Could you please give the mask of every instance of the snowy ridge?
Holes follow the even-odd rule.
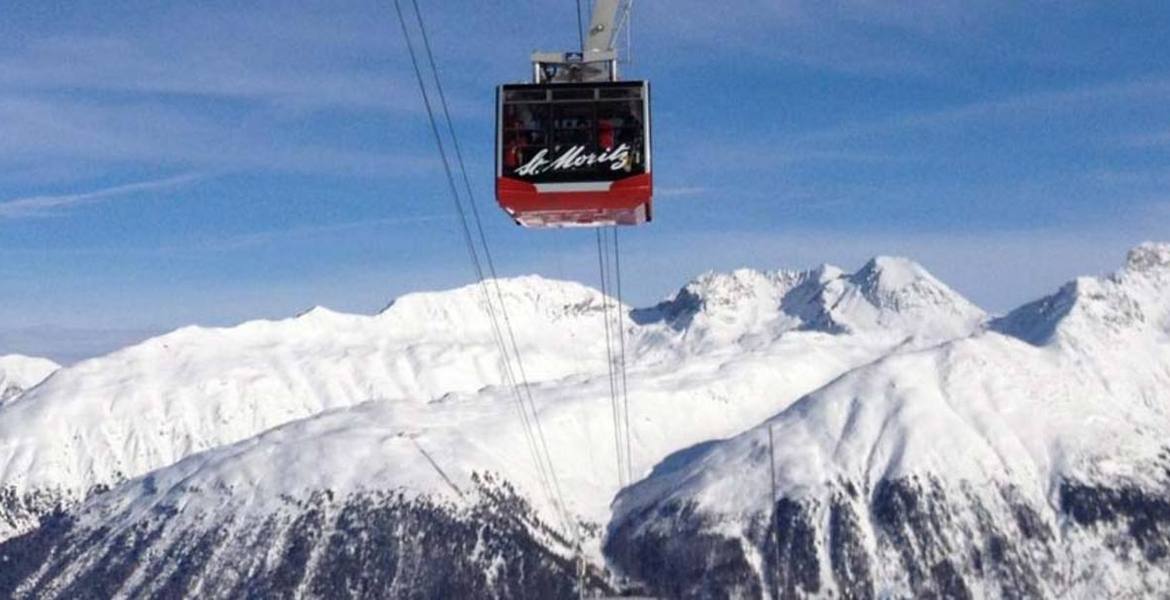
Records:
[[[1170,528],[1170,338],[1166,327],[1170,306],[1170,246],[1146,245],[1132,251],[1127,268],[1112,277],[1079,279],[1050,298],[1025,306],[993,324],[993,330],[923,350],[901,352],[852,371],[740,436],[674,457],[655,474],[619,495],[608,550],[632,572],[642,574],[641,554],[663,549],[670,532],[695,530],[733,540],[742,551],[741,590],[778,589],[806,593],[872,594],[881,588],[899,594],[927,592],[1008,595],[1031,589],[1036,595],[1061,596],[1072,588],[1086,595],[1141,594],[1170,585],[1167,563],[1154,570],[1131,557],[1129,547],[1158,560],[1170,543],[1138,535],[1113,543],[1116,550],[1080,564],[1098,538],[1071,530],[1056,538],[1066,520],[1108,523],[1126,532],[1126,519],[1146,519]],[[1007,582],[985,575],[981,561],[964,562],[962,552],[983,550],[983,534],[1006,540],[1013,554],[1004,559],[1023,580]],[[797,563],[776,564],[766,524],[775,511],[789,516],[787,533],[824,541],[779,556]],[[846,532],[856,543],[848,560],[824,553]],[[770,490],[768,430],[775,439],[776,497]],[[661,560],[700,540],[683,535]],[[1131,516],[1114,504],[1119,497],[1132,498],[1125,510],[1153,510]],[[945,564],[946,576],[935,577],[928,571],[933,560]],[[919,536],[909,552],[900,537],[907,530]],[[1067,578],[1074,564],[1089,570],[1083,579]],[[1028,545],[1037,531],[1052,537],[1041,546]],[[811,566],[820,574],[813,579],[791,579]],[[817,524],[819,518],[831,519],[849,532]],[[1076,563],[1052,563],[1051,552],[1069,557]],[[1024,513],[1029,526],[1009,527]]]
[[[622,490],[617,481],[598,292],[580,286],[532,278],[500,281],[533,377],[534,398],[570,513],[582,522],[593,590],[611,593],[601,570],[607,564],[659,595],[1042,597],[1147,595],[1170,585],[1170,366],[1168,245],[1135,248],[1124,270],[1108,278],[1083,278],[1050,298],[993,321],[911,261],[879,257],[852,275],[833,269],[705,274],[656,307],[629,311],[630,395],[634,472],[645,478]],[[499,386],[498,360],[474,288],[404,297],[373,318],[314,309],[295,319],[218,330],[186,329],[66,370],[0,410],[0,522],[1,551],[34,557],[0,574],[0,595],[63,598],[86,588],[118,593],[321,595],[335,586],[422,586],[441,596],[496,585],[557,597],[573,580],[568,541],[556,529],[556,508],[542,491],[508,390]],[[76,503],[94,486],[114,484],[57,519],[43,494],[64,489]],[[777,492],[770,487],[768,430],[775,435]],[[176,572],[169,561],[139,561],[136,552],[179,559],[190,567]],[[499,568],[524,557],[533,580]],[[231,564],[252,575],[218,577]],[[419,546],[411,535],[450,541]],[[134,564],[111,577],[106,564]]]
[[[47,378],[61,366],[56,363],[47,359],[12,354],[0,356],[0,405],[14,398],[26,390],[35,386]]]
[[[0,510],[0,527],[15,533],[27,529],[56,497],[67,503],[83,498],[89,490],[170,465],[194,453],[243,440],[282,424],[374,399],[423,411],[408,420],[421,429],[450,418],[476,431],[501,432],[492,439],[509,439],[509,476],[521,484],[535,481],[508,392],[501,389],[500,361],[481,305],[479,288],[473,286],[448,292],[413,294],[400,298],[375,317],[345,315],[318,308],[284,321],[258,321],[227,329],[186,328],[61,371],[52,381],[0,410],[0,487],[15,495],[50,494]],[[729,436],[855,366],[869,362],[903,344],[909,333],[890,329],[863,336],[788,326],[756,337],[750,353],[742,352],[743,331],[757,320],[792,321],[782,305],[798,296],[778,290],[765,301],[712,286],[699,292],[683,290],[721,317],[700,316],[689,328],[663,319],[659,310],[633,311],[629,324],[631,419],[636,421],[635,471],[646,472],[659,458],[679,448],[711,438]],[[530,277],[500,282],[542,413],[542,421],[565,446],[552,449],[554,464],[565,470],[574,512],[591,521],[605,522],[616,486],[601,317],[601,294],[579,285]],[[823,268],[808,276],[790,276],[797,289],[803,280],[815,292],[822,278],[839,278],[839,273]],[[482,455],[469,451],[454,458],[456,464],[478,464]],[[546,499],[532,499],[541,511],[553,511]],[[757,389],[773,389],[771,397],[756,397]],[[700,348],[688,345],[695,336],[706,340]],[[757,276],[740,271],[734,277],[753,279]]]
[[[1024,306],[993,323],[993,328],[1038,346],[1051,342],[1074,343],[1080,338],[1112,338],[1140,336],[1151,332],[1170,333],[1170,296],[1166,292],[1170,285],[1170,244],[1146,243],[1130,251],[1126,266],[1120,271],[1106,278],[1082,277],[1068,284],[1055,294]]]
[[[287,321],[253,321],[233,328],[188,327],[61,371],[51,381],[0,410],[0,484],[71,489],[76,492],[172,463],[193,452],[244,439],[282,423],[372,399],[391,398],[422,402],[454,392],[469,392],[501,383],[500,360],[479,301],[477,286],[446,293],[407,295],[376,316],[343,315],[319,307]],[[585,321],[600,317],[600,295],[584,286],[525,278],[501,283],[514,318],[525,325],[517,331],[521,346],[540,347],[543,359],[528,366],[529,377],[537,381],[603,365],[597,363],[602,354]]]
[[[820,303],[827,308],[824,313],[829,321],[850,331],[894,328],[912,331],[939,339],[954,337],[969,332],[986,318],[985,313],[928,273],[922,266],[904,258],[876,257],[855,274],[826,286]]]
[[[707,273],[684,287],[672,298],[649,310],[635,311],[635,318],[644,321],[661,320],[688,337],[686,347],[704,349],[734,343],[749,349],[794,330],[881,335],[909,335],[926,341],[947,339],[973,332],[987,319],[984,312],[932,276],[920,265],[903,258],[877,257],[855,273],[848,274],[830,264],[808,271],[779,271],[765,272],[743,269],[728,273]]]

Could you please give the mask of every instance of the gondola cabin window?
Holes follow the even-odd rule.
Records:
[[[502,97],[500,144],[501,175],[535,183],[583,181],[612,181],[647,172],[645,100],[641,81],[576,86],[568,84],[505,86]]]
[[[645,81],[532,84],[505,85],[500,87],[498,100],[497,157],[497,200],[519,224],[531,227],[598,226],[609,224],[635,225],[650,221],[652,192],[649,88]]]

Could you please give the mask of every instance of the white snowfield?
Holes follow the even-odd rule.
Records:
[[[1146,244],[1131,251],[1124,269],[1109,277],[1077,279],[1054,294],[991,322],[985,330],[932,347],[897,352],[846,374],[743,433],[683,458],[624,492],[615,504],[615,521],[636,514],[650,505],[674,502],[698,505],[698,510],[727,523],[730,535],[746,536],[749,514],[766,514],[773,503],[769,470],[769,427],[775,439],[776,496],[827,503],[846,481],[870,491],[881,481],[922,475],[988,499],[987,506],[1002,505],[1001,486],[1011,485],[1033,505],[1053,508],[1044,518],[1056,523],[1061,482],[1069,481],[1164,492],[1169,471],[1149,466],[1167,463],[1164,453],[1170,445],[1170,245]],[[669,527],[672,523],[646,520],[644,527]],[[1101,589],[1125,589],[1115,582]]]
[[[13,354],[0,356],[0,405],[14,398],[18,395],[42,382],[58,369],[60,365],[48,359]]]
[[[227,329],[186,328],[69,368],[0,409],[0,486],[21,493],[52,491],[68,501],[81,500],[92,487],[152,473],[95,500],[108,506],[182,498],[181,505],[213,510],[268,511],[287,497],[328,488],[335,491],[396,488],[456,497],[475,471],[500,473],[528,495],[551,523],[556,510],[541,489],[510,390],[502,386],[501,366],[477,286],[445,292],[407,295],[376,316],[342,315],[318,308],[290,320],[253,322]],[[986,315],[909,260],[880,258],[851,275],[830,266],[804,272],[706,274],[657,307],[625,312],[634,472],[642,477],[667,454],[694,444],[735,435],[846,372],[898,350],[930,346],[981,327]],[[528,277],[498,281],[522,350],[546,439],[570,512],[601,525],[609,520],[611,501],[619,489],[599,293],[578,284]],[[34,525],[28,521],[0,533],[0,540]],[[167,492],[138,496],[143,487]]]

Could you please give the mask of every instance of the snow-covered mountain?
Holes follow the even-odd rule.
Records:
[[[606,552],[623,571],[667,595],[779,593],[784,596],[1090,597],[1147,596],[1170,590],[1170,245],[1145,245],[1131,251],[1126,268],[1111,277],[1081,279],[994,322],[988,331],[925,349],[899,352],[854,370],[734,438],[681,451],[660,464],[652,475],[619,495]]]
[[[467,393],[501,383],[500,359],[480,303],[480,288],[469,287],[448,292],[413,294],[399,299],[376,316],[343,315],[318,307],[290,320],[249,322],[234,328],[187,327],[111,354],[62,369],[45,384],[0,407],[0,536],[28,527],[39,513],[83,498],[91,491],[178,461],[190,454],[248,438],[283,423],[374,399],[391,399],[422,404],[452,393]],[[598,357],[604,356],[589,321],[600,319],[600,294],[577,284],[554,284],[536,277],[503,282],[500,291],[518,325],[518,342],[527,353],[542,357],[526,365],[528,376],[537,381],[586,369],[599,370]]]
[[[687,343],[673,346],[704,350],[735,343],[741,349],[767,343],[785,332],[801,330],[829,333],[860,333],[911,336],[924,341],[946,339],[971,332],[987,318],[984,312],[928,273],[922,266],[903,258],[879,257],[872,260],[856,273],[846,274],[836,267],[825,265],[809,271],[786,271],[762,272],[744,269],[728,273],[707,273],[681,289],[673,298],[649,310],[634,311],[635,320],[662,320],[687,337]]]
[[[525,455],[515,428],[486,402],[469,397],[439,402],[449,419],[434,419],[424,404],[371,402],[293,422],[244,441],[203,452],[91,498],[76,516],[50,516],[40,528],[0,545],[8,570],[0,570],[0,597],[14,597],[283,597],[301,594],[324,597],[469,597],[491,589],[496,597],[570,597],[576,580],[572,546],[555,527],[547,526],[510,484],[492,474],[507,471],[530,483],[516,468]],[[610,589],[595,567],[589,571],[589,587],[603,592]]]
[[[13,354],[0,356],[0,405],[11,399],[42,382],[60,367],[56,362],[46,359]]]
[[[83,499],[89,492],[173,463],[193,453],[243,440],[271,428],[325,411],[380,399],[407,405],[442,406],[437,400],[489,390],[503,383],[501,364],[478,285],[447,292],[407,295],[376,316],[342,315],[318,308],[290,320],[253,322],[229,329],[186,328],[61,371],[49,382],[0,409],[0,489],[8,498],[0,507],[0,537],[29,528],[46,509]],[[836,376],[905,344],[915,333],[888,328],[858,335],[791,313],[788,303],[815,315],[829,307],[820,287],[836,286],[859,297],[880,297],[866,287],[915,286],[952,297],[955,305],[940,304],[918,321],[940,323],[947,332],[979,319],[982,314],[913,265],[905,265],[921,277],[857,278],[831,268],[811,274],[782,273],[753,276],[780,282],[770,309],[748,295],[735,302],[708,276],[684,289],[664,305],[677,310],[633,310],[629,325],[631,393],[637,400],[632,417],[658,422],[660,413],[670,413],[668,434],[651,427],[639,432],[636,470],[647,471],[657,459],[684,444],[731,435]],[[577,284],[530,277],[498,282],[540,402],[565,413],[567,437],[598,447],[587,456],[600,465],[612,437],[601,294]],[[610,466],[593,466],[579,484],[589,490],[577,496],[577,512],[604,522],[617,479]],[[732,313],[787,324],[761,335],[751,334]],[[849,308],[869,318],[891,311],[890,307],[857,302]],[[491,409],[513,423],[515,412],[505,393]],[[763,386],[776,393],[753,402],[738,401]],[[692,348],[691,337],[724,341]],[[563,448],[564,461],[577,460],[574,448]],[[691,328],[678,322],[684,313],[697,323]],[[816,285],[788,286],[782,282],[810,280]],[[751,352],[744,352],[744,338],[752,337]],[[698,285],[716,290],[695,296]],[[731,277],[754,277],[743,271]]]
[[[634,484],[623,490],[618,479],[599,293],[582,286],[533,278],[501,281],[566,507],[582,531],[588,589],[614,592],[608,566],[662,595],[759,595],[777,588],[795,595],[959,594],[1056,595],[1060,590],[1141,592],[1164,582],[1168,462],[1168,246],[1136,248],[1126,269],[1110,279],[1090,280],[988,323],[985,314],[907,259],[877,258],[852,275],[828,266],[808,271],[708,273],[653,308],[626,310]],[[83,591],[101,596],[323,596],[341,589],[351,596],[565,596],[576,583],[573,546],[533,462],[487,323],[478,287],[405,297],[377,316],[342,315],[318,309],[294,319],[221,329],[185,329],[70,368],[0,409],[0,549],[0,597],[72,597]],[[769,492],[767,428],[776,434],[777,494]],[[1123,324],[1106,308],[1131,303],[1142,316]],[[774,513],[781,535],[778,547],[767,524]]]

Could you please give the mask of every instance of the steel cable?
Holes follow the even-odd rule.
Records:
[[[527,408],[511,366],[511,355],[520,353],[496,282],[496,289],[501,301],[500,310],[508,327],[513,347],[511,353],[505,344],[491,296],[485,283],[484,271],[478,255],[452,169],[418,59],[399,0],[395,0],[395,7],[426,109],[432,133],[437,145],[454,205],[459,219],[464,240],[492,327],[494,338],[504,361],[504,379],[512,389],[519,409],[525,436],[537,468],[537,475],[550,502],[558,511],[567,532],[579,546],[579,534],[568,514],[563,495],[551,467],[551,461],[529,390]],[[470,185],[441,85],[423,19],[416,0],[411,0],[427,51],[429,64],[435,79],[448,129],[458,156],[465,183],[470,191]],[[475,207],[472,202],[472,209],[494,280],[494,269]],[[521,369],[524,389],[528,389],[527,380]]]
[[[615,451],[619,487],[624,488],[628,482],[623,470],[624,464],[621,439],[622,435],[620,402],[618,393],[609,312],[609,271],[607,259],[607,245],[604,241],[606,231],[602,228],[595,229],[598,253],[598,261],[601,284],[602,304],[602,311],[606,349],[608,380],[614,433]]]
[[[626,447],[627,475],[628,481],[633,482],[632,458],[631,437],[632,436],[629,415],[629,403],[626,358],[624,314],[624,305],[621,282],[622,278],[621,272],[620,249],[618,238],[619,228],[615,226],[613,230],[614,264],[615,269],[616,297],[618,308],[618,327],[620,378],[623,410],[624,414],[624,431]]]
[[[467,196],[468,202],[490,277],[490,282],[500,306],[499,311],[504,324],[502,329],[511,345],[511,355],[515,358],[520,388],[523,392],[522,404],[527,400],[527,411],[532,411],[530,420],[535,430],[535,437],[544,458],[542,468],[562,506],[563,518],[570,523],[564,503],[560,484],[552,464],[551,455],[543,429],[540,423],[521,354],[500,285],[496,269],[479,212],[459,141],[454,128],[445,94],[425,25],[416,0],[412,0],[439,99]],[[504,333],[498,333],[500,327],[494,320],[494,310],[489,297],[488,305],[495,329],[502,340]],[[576,537],[576,527],[571,527],[570,533]],[[501,347],[507,351],[507,345],[501,342]],[[514,386],[517,381],[513,374],[512,379]],[[511,364],[506,367],[511,372]]]

